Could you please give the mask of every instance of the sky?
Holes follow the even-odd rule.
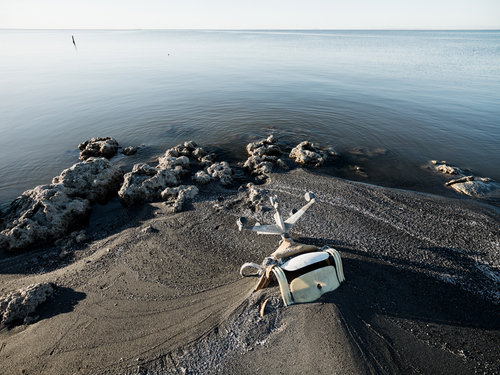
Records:
[[[114,0],[0,0],[0,28],[5,29],[200,29],[404,29],[500,29],[500,0],[299,0]]]

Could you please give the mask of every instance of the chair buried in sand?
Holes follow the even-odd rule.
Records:
[[[280,234],[282,238],[279,248],[262,262],[262,266],[255,263],[244,263],[240,270],[241,276],[261,276],[255,290],[256,291],[266,287],[275,279],[278,281],[285,306],[297,303],[303,303],[315,301],[325,293],[335,290],[344,279],[341,257],[335,249],[325,246],[319,249],[315,246],[297,243],[292,240],[289,233],[290,229],[316,200],[314,194],[306,193],[305,198],[308,203],[299,210],[293,210],[291,217],[284,221],[280,211],[280,203],[277,196],[271,197],[270,201],[276,211],[274,215],[276,224],[270,225],[261,225],[257,223],[253,226],[245,226],[247,219],[241,216],[237,221],[240,232],[243,229],[255,231],[259,234]],[[248,268],[257,268],[257,273],[247,274],[243,272]]]

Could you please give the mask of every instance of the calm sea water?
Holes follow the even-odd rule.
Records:
[[[432,159],[438,159],[480,175],[500,180],[500,31],[174,31],[0,30],[0,203],[7,202],[34,186],[51,182],[51,178],[78,161],[77,144],[93,137],[110,136],[118,140],[121,146],[145,145],[133,158],[115,157],[114,162],[128,165],[145,160],[191,138],[204,147],[213,147],[234,162],[245,158],[244,146],[250,141],[274,134],[291,146],[305,139],[333,147],[345,157],[341,163],[331,163],[320,172],[378,184],[424,191],[439,191],[445,181],[422,170],[420,166]],[[349,154],[355,148],[387,150],[384,155],[361,157]],[[367,177],[358,176],[348,167],[355,164],[364,167]],[[74,35],[77,49],[71,43]]]

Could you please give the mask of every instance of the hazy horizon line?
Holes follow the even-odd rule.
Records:
[[[332,28],[331,29],[325,28],[244,28],[240,29],[230,28],[0,28],[0,30],[97,30],[121,31],[126,30],[134,31],[139,30],[154,30],[165,31],[169,30],[184,31],[276,31],[354,31],[500,31],[500,27],[462,28],[444,28],[442,29],[436,28],[368,28],[364,29],[356,28],[351,29],[347,28],[338,28],[340,29]]]

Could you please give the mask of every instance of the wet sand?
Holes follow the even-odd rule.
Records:
[[[0,328],[0,372],[7,374],[134,374],[233,373],[296,374],[302,373],[385,374],[411,373],[444,374],[500,373],[500,255],[500,214],[497,208],[465,199],[454,199],[351,182],[297,169],[286,173],[274,174],[267,184],[259,186],[269,195],[278,194],[285,213],[305,205],[303,194],[309,190],[316,194],[317,202],[291,230],[292,237],[298,242],[336,248],[342,256],[346,281],[337,289],[313,303],[284,307],[277,285],[253,294],[256,278],[241,278],[238,272],[241,265],[249,261],[259,263],[277,248],[279,237],[237,231],[236,218],[246,216],[250,222],[271,223],[273,211],[253,211],[249,205],[244,190],[228,189],[216,184],[206,186],[184,212],[173,214],[162,202],[145,204],[125,211],[114,201],[106,207],[96,207],[88,230],[93,240],[64,258],[59,257],[60,249],[44,247],[26,254],[2,258],[0,264],[0,293],[4,294],[36,282],[49,281],[58,285],[57,294],[38,308],[38,321],[29,325],[19,324]],[[259,312],[264,299],[269,299],[263,318]]]

